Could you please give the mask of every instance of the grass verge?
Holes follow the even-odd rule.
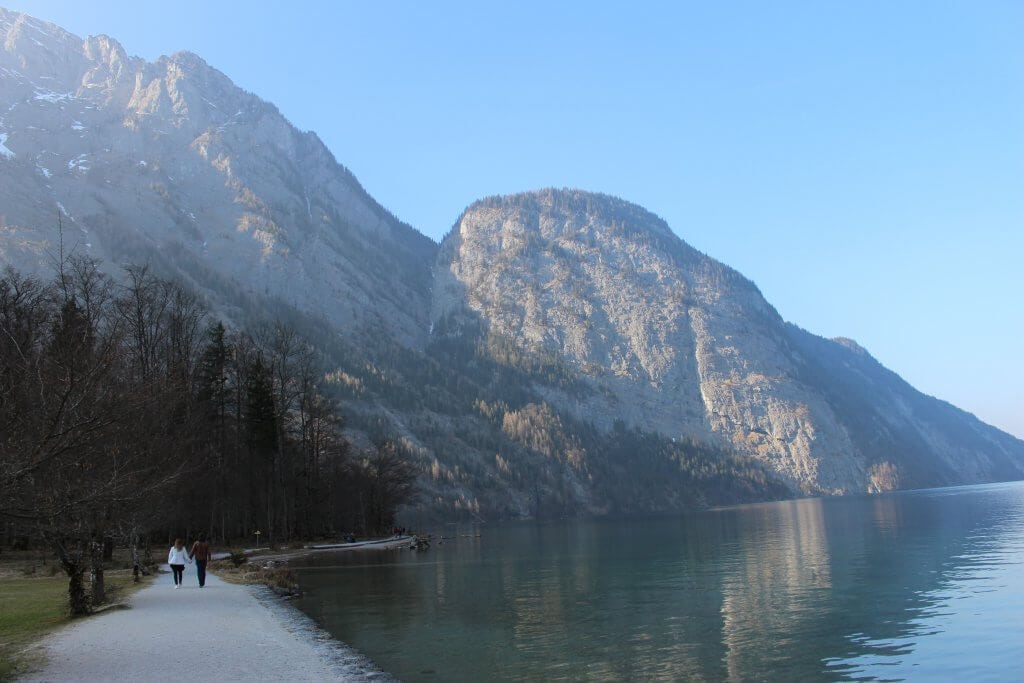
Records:
[[[218,577],[226,582],[240,584],[255,584],[264,585],[270,588],[279,595],[296,595],[299,591],[295,575],[288,567],[272,564],[268,566],[254,562],[250,562],[237,567],[226,561],[212,563],[211,569],[215,571]]]
[[[49,633],[71,621],[68,614],[67,597],[68,581],[63,574],[41,578],[19,578],[8,576],[0,578],[0,681],[8,681],[26,672],[33,663],[33,658],[25,653],[27,647]],[[134,584],[129,570],[106,571],[106,586],[109,603],[123,602],[136,590],[149,582],[146,578],[138,584]]]

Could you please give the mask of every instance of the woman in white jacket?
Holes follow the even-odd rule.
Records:
[[[182,539],[178,538],[170,549],[168,557],[168,563],[172,569],[175,588],[179,588],[182,582],[182,578],[185,564],[191,562],[187,551],[184,547]]]

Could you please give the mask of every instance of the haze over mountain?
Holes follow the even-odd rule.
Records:
[[[59,217],[65,226],[65,244],[110,263],[167,261],[161,269],[175,272],[227,304],[235,304],[231,297],[259,294],[283,297],[302,309],[315,309],[335,325],[350,325],[358,315],[380,315],[357,325],[381,325],[409,345],[423,344],[431,241],[397,220],[368,196],[350,172],[338,163],[314,134],[297,132],[273,106],[240,89],[197,56],[184,51],[150,64],[127,56],[119,43],[103,35],[84,40],[27,16],[0,9],[2,101],[0,133],[4,163],[0,173],[9,198],[0,210],[4,226],[19,226],[16,238],[3,240],[4,259],[15,264],[39,261],[52,240]]]
[[[313,134],[299,132],[271,105],[242,90],[196,55],[182,52],[151,63],[130,56],[106,35],[82,39],[32,17],[0,9],[0,260],[22,270],[45,271],[58,251],[58,223],[65,249],[100,258],[115,275],[122,264],[149,262],[159,273],[179,278],[201,293],[217,314],[231,321],[283,316],[316,342],[332,365],[354,439],[393,434],[423,467],[424,509],[482,515],[633,512],[802,494],[826,494],[1024,478],[1024,443],[947,404],[917,392],[850,340],[825,340],[784,321],[747,278],[682,242],[659,217],[621,199],[573,190],[549,190],[484,199],[467,208],[439,246],[377,204]]]

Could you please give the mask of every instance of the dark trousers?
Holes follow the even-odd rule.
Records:
[[[200,587],[205,586],[207,560],[198,560],[198,558],[195,562],[197,570],[198,579]]]
[[[185,566],[182,564],[170,564],[173,574],[174,584],[177,585],[181,584],[184,568]]]

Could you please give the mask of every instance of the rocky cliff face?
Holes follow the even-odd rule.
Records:
[[[372,199],[312,133],[299,132],[271,105],[242,90],[194,54],[180,53],[150,63],[127,56],[119,43],[103,35],[84,40],[28,16],[0,9],[0,185],[5,188],[0,213],[2,259],[23,265],[46,263],[48,251],[56,254],[58,221],[63,224],[65,247],[115,264],[149,261],[162,272],[184,278],[228,308],[240,306],[252,295],[276,296],[301,309],[314,310],[339,327],[383,330],[412,347],[425,341],[429,268],[437,245],[397,220]]]
[[[563,357],[593,390],[584,397],[570,397],[551,387],[538,387],[552,403],[577,416],[607,427],[620,418],[633,426],[671,436],[696,435],[760,460],[796,491],[811,493],[851,493],[891,485],[880,481],[879,468],[888,463],[904,485],[987,480],[1024,474],[1021,443],[991,428],[980,429],[972,417],[919,394],[849,341],[824,341],[785,323],[749,280],[685,244],[656,216],[618,199],[575,191],[545,191],[484,200],[467,209],[441,247],[433,312],[434,318],[479,317],[489,331],[514,341],[527,352]],[[918,462],[924,451],[935,455],[927,467]],[[857,386],[856,392],[835,390],[843,385]]]
[[[850,341],[821,339],[783,321],[749,280],[680,241],[662,220],[635,205],[603,195],[552,190],[484,200],[467,209],[440,247],[382,209],[313,134],[296,131],[273,106],[238,88],[194,54],[180,53],[150,63],[128,56],[116,41],[102,35],[83,40],[49,24],[0,8],[0,262],[25,270],[47,270],[62,249],[101,259],[112,272],[124,263],[147,264],[194,287],[228,322],[295,313],[329,359],[353,439],[394,435],[423,468],[421,506],[441,512],[484,516],[662,511],[807,493],[839,493],[1024,477],[1024,444],[939,401],[920,395]]]

